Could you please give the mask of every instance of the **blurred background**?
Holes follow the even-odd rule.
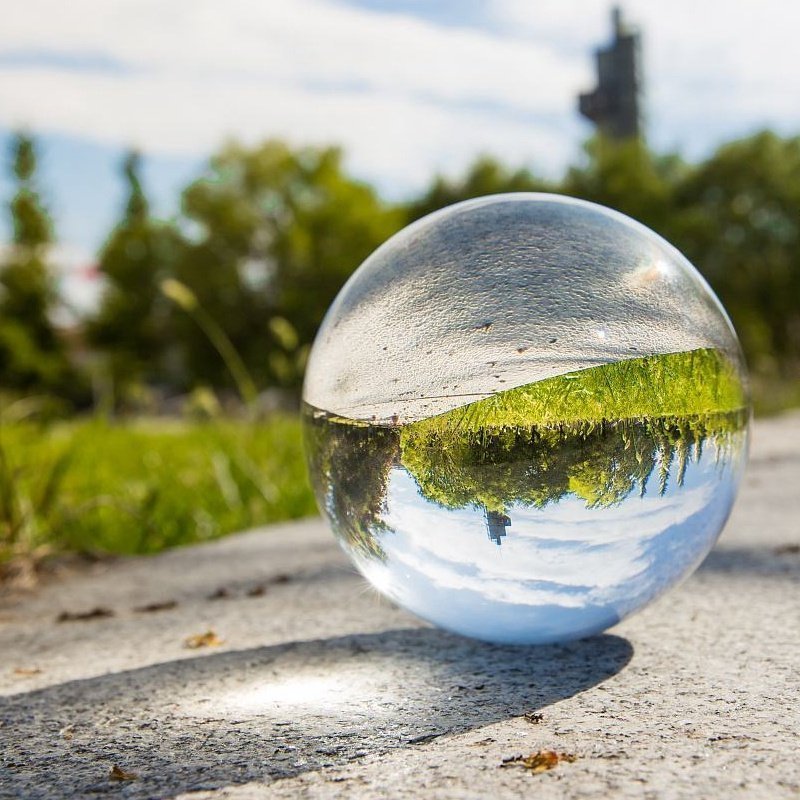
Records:
[[[323,314],[347,277],[374,248],[411,220],[461,199],[495,192],[545,190],[581,197],[622,210],[668,238],[701,270],[731,314],[751,368],[756,413],[771,413],[800,404],[800,74],[795,41],[800,8],[777,0],[658,4],[634,0],[615,10],[603,0],[440,0],[309,0],[275,1],[29,0],[8,10],[0,28],[0,145],[2,153],[0,240],[0,573],[28,583],[51,554],[145,553],[315,511],[303,464],[297,408],[305,360]]]

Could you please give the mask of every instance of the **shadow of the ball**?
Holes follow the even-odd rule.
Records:
[[[485,644],[427,628],[410,628],[221,653],[63,684],[0,700],[0,717],[20,733],[9,759],[22,768],[11,770],[10,781],[20,795],[32,798],[60,795],[83,796],[107,782],[109,763],[120,762],[140,776],[126,788],[126,797],[161,797],[195,789],[207,789],[285,777],[432,740],[438,736],[462,732],[533,711],[593,687],[623,669],[634,651],[627,639],[607,634],[563,645],[514,647]],[[57,736],[42,738],[42,729],[58,730],[69,725],[69,742]]]

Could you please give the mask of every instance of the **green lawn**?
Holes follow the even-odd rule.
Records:
[[[251,526],[314,514],[316,509],[306,476],[299,419],[286,415],[255,424],[229,421],[201,423],[153,420],[114,424],[98,421],[60,423],[46,428],[32,424],[14,424],[0,427],[0,560],[45,549],[115,553],[149,553],[173,546],[208,540]]]
[[[618,420],[691,416],[739,411],[749,405],[746,392],[735,369],[725,356],[713,349],[699,349],[690,351],[630,359],[557,376],[509,390],[431,418],[410,424],[404,430],[411,434],[475,433],[487,429],[574,424],[589,424]]]
[[[228,421],[200,422],[149,419],[114,424],[97,420],[65,422],[43,427],[30,422],[0,425],[0,565],[16,556],[51,551],[122,553],[151,553],[169,547],[212,539],[247,527],[315,514],[316,509],[306,475],[299,418],[280,414],[260,423]],[[592,427],[598,420],[696,416],[702,421],[742,409],[747,403],[745,392],[728,360],[712,350],[697,351],[635,359],[543,380],[402,428],[400,435],[405,456],[436,441],[438,448],[451,448],[486,430],[571,424]]]

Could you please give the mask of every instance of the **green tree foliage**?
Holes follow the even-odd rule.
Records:
[[[678,187],[674,212],[673,237],[677,245],[702,271],[728,310],[739,333],[751,366],[757,371],[800,380],[800,186],[800,137],[782,138],[771,132],[762,133],[724,145],[710,158],[696,167]]]
[[[86,323],[88,340],[105,355],[105,367],[112,382],[118,401],[124,402],[141,384],[161,381],[164,377],[163,357],[168,344],[170,307],[159,291],[159,282],[171,269],[178,252],[179,238],[173,226],[152,219],[140,179],[140,159],[136,153],[129,153],[123,161],[123,173],[127,187],[127,196],[122,218],[103,246],[99,256],[99,268],[106,281],[98,313]]]
[[[800,139],[766,132],[726,145],[702,163],[690,166],[673,155],[656,155],[641,141],[612,142],[597,136],[587,143],[584,158],[557,183],[547,183],[525,169],[513,169],[488,156],[480,157],[459,178],[436,177],[424,194],[401,209],[383,203],[373,188],[348,176],[338,148],[293,148],[276,140],[251,148],[231,144],[212,159],[208,172],[184,191],[181,228],[153,220],[140,182],[138,158],[131,154],[123,164],[128,192],[123,218],[104,244],[98,262],[107,282],[100,309],[87,323],[88,340],[101,353],[120,396],[139,386],[165,382],[176,388],[232,388],[235,381],[218,345],[223,339],[255,387],[276,386],[298,389],[307,352],[326,309],[355,267],[404,223],[457,201],[488,194],[518,191],[557,191],[611,206],[649,225],[682,250],[707,278],[732,316],[755,375],[800,385],[800,218]],[[50,318],[56,294],[46,260],[53,228],[35,187],[36,158],[32,140],[21,135],[14,142],[13,173],[16,189],[12,202],[13,242],[0,257],[0,383],[10,389],[68,395],[77,384]],[[164,280],[189,289],[196,313],[190,314],[163,295]],[[222,334],[216,346],[207,333],[212,328]]]
[[[0,272],[0,385],[13,391],[51,393],[66,399],[76,399],[79,393],[64,347],[55,330],[51,318],[56,296],[53,276],[46,260],[47,251],[53,240],[52,223],[41,201],[36,186],[36,151],[33,139],[23,133],[13,138],[11,152],[12,174],[16,189],[9,208],[13,227],[13,241],[3,257]]]
[[[376,538],[377,533],[388,530],[381,517],[386,509],[386,495],[391,467],[400,460],[400,429],[371,427],[332,421],[315,413],[312,408],[306,408],[303,417],[305,450],[307,454],[318,507],[327,513],[339,537],[362,556],[384,559],[385,555]]]
[[[586,142],[584,162],[569,169],[559,189],[565,194],[598,203],[620,211],[649,226],[663,235],[668,235],[675,188],[687,168],[676,155],[656,156],[640,138],[618,141],[597,136]]]
[[[383,205],[372,188],[347,176],[343,168],[341,151],[334,148],[293,150],[281,142],[271,141],[250,150],[233,144],[212,159],[210,173],[184,192],[183,207],[191,233],[176,268],[176,277],[196,295],[198,303],[224,330],[259,386],[274,384],[295,387],[300,383],[307,351],[326,310],[350,273],[380,244],[403,223],[400,213]],[[179,336],[183,344],[189,381],[225,385],[231,380],[216,350],[191,319],[179,321]]]
[[[450,509],[472,507],[504,512],[514,503],[540,508],[558,502],[570,494],[583,499],[589,508],[616,505],[636,489],[643,494],[648,479],[658,460],[660,442],[652,431],[668,425],[664,420],[620,422],[592,428],[568,426],[557,427],[488,429],[475,434],[444,438],[424,432],[421,436],[411,426],[401,431],[402,462],[418,483],[422,497]]]
[[[743,446],[747,412],[622,419],[615,422],[572,422],[544,425],[494,425],[471,430],[466,427],[438,429],[419,422],[397,427],[377,427],[325,415],[307,407],[304,417],[304,438],[319,507],[327,513],[340,539],[363,557],[385,558],[380,538],[392,531],[384,520],[391,469],[402,466],[414,479],[422,499],[449,509],[473,508],[505,514],[514,503],[541,509],[570,496],[581,499],[589,509],[617,505],[633,492],[664,494],[672,481],[682,487],[688,464],[700,460],[704,448],[712,448],[720,456]]]
[[[521,168],[512,170],[491,156],[485,155],[475,160],[462,178],[449,179],[441,175],[436,176],[431,185],[419,199],[412,202],[408,208],[409,218],[413,220],[444,207],[460,201],[491,194],[514,192],[535,192],[556,191],[555,187],[542,179],[537,177],[529,169]]]

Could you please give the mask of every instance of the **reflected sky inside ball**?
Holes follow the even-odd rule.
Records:
[[[379,542],[386,555],[385,562],[357,558],[360,569],[376,587],[406,608],[439,625],[463,634],[487,637],[499,642],[547,642],[606,628],[655,597],[696,566],[709,551],[730,510],[741,475],[738,460],[720,459],[712,447],[686,468],[682,486],[672,478],[663,495],[652,489],[642,497],[633,492],[619,504],[604,508],[588,508],[585,500],[570,495],[543,510],[517,503],[505,509],[511,523],[499,544],[488,538],[485,511],[474,507],[451,510],[425,499],[410,473],[398,466],[391,471],[384,521],[389,529],[379,534]],[[742,434],[735,446],[745,447]]]

